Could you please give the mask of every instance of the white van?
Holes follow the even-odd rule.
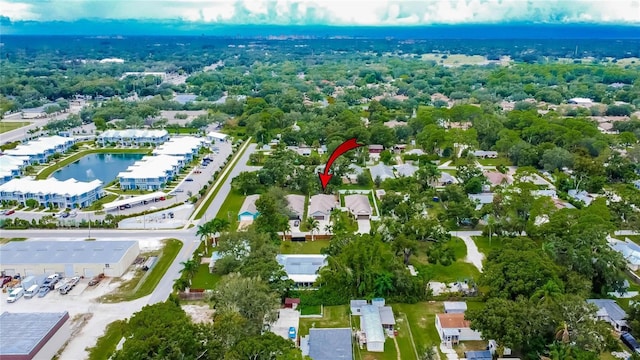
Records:
[[[33,297],[37,294],[39,290],[39,286],[36,284],[35,284],[30,287],[24,292],[24,297],[28,299],[32,298]]]
[[[24,295],[24,290],[21,286],[20,288],[17,288],[11,291],[7,299],[8,304],[9,303],[12,303],[16,301]]]

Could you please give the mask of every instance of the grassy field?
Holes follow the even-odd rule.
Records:
[[[152,149],[144,148],[133,149],[111,148],[101,148],[99,149],[92,149],[81,151],[58,162],[45,168],[39,173],[36,175],[36,179],[40,180],[49,178],[48,177],[52,174],[63,167],[73,163],[83,157],[87,155],[97,153],[120,154],[146,154],[150,153]]]
[[[435,314],[444,312],[444,308],[441,302],[436,302],[430,303],[423,302],[414,304],[392,304],[394,312],[405,313],[417,350],[427,346],[432,346],[441,343],[435,325]],[[402,332],[402,327],[399,331]]]
[[[299,336],[302,337],[309,334],[309,329],[313,327],[320,328],[347,328],[350,326],[349,321],[349,312],[350,310],[348,305],[341,305],[337,306],[324,306],[324,313],[322,318],[301,318],[299,326]]]
[[[102,209],[102,205],[109,203],[116,200],[119,196],[116,194],[107,194],[107,195],[100,199],[92,203],[91,206],[87,207],[85,210],[91,211],[94,210],[100,210]]]
[[[322,249],[329,246],[329,240],[317,240],[315,241],[296,242],[286,241],[282,242],[280,246],[280,254],[320,254]]]
[[[16,241],[24,241],[28,238],[0,238],[0,244],[5,244],[9,242]]]
[[[4,133],[10,131],[26,126],[30,124],[29,122],[2,122],[4,121],[0,122],[0,133]]]
[[[502,248],[505,241],[509,241],[509,238],[502,238],[495,236],[493,236],[490,242],[488,237],[484,236],[473,236],[472,238],[477,246],[479,251],[485,255],[485,258],[493,250],[498,250]]]
[[[301,315],[320,315],[322,310],[321,306],[319,305],[300,305],[298,308],[300,312]]]
[[[230,225],[229,229],[233,230],[237,229],[238,225],[238,214],[243,203],[245,198],[246,197],[234,190],[231,190],[228,195],[223,204],[220,208],[218,212],[218,217],[224,218],[230,221]]]
[[[142,284],[139,284],[143,276],[143,272],[139,269],[132,280],[122,283],[115,293],[103,297],[104,302],[112,302],[129,301],[137,299],[147,295],[151,294],[176,257],[183,245],[182,242],[176,239],[168,239],[164,241],[164,248],[158,253],[153,253],[148,255],[160,257],[153,268],[152,268]]]
[[[220,280],[223,276],[216,274],[211,274],[209,271],[209,264],[201,264],[198,269],[196,273],[193,277],[191,287],[195,289],[214,289],[216,285]]]
[[[452,66],[473,65],[481,64],[487,61],[486,57],[478,55],[474,55],[452,54],[448,55],[442,54],[422,54],[422,60],[430,60],[435,61],[440,64]]]
[[[126,326],[126,322],[122,320],[118,320],[109,324],[106,329],[105,334],[98,339],[94,347],[87,348],[89,355],[88,360],[108,360],[115,350],[117,345],[124,335]]]
[[[446,266],[439,264],[430,264],[426,255],[429,244],[421,243],[414,255],[413,259],[414,265],[418,265],[422,267],[423,271],[427,271],[429,278],[436,281],[447,282],[453,282],[471,278],[478,279],[480,274],[477,268],[473,265],[464,261],[467,253],[466,245],[460,238],[453,237],[449,245],[453,250],[456,260],[450,265]]]

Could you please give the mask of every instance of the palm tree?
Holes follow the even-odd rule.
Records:
[[[204,239],[205,243],[205,253],[207,253],[208,249],[208,241],[207,241],[210,237],[212,233],[212,227],[210,222],[206,222],[205,224],[199,225],[195,236],[199,236],[201,241]]]
[[[540,288],[531,296],[531,300],[547,304],[552,303],[563,295],[563,290],[554,280],[550,280]]]
[[[174,280],[173,289],[178,292],[183,291],[190,286],[190,282],[187,278],[183,277],[181,277],[179,278]]]
[[[186,274],[189,284],[191,284],[191,280],[197,271],[198,271],[199,265],[197,262],[192,259],[185,261],[179,263],[183,265],[183,269],[179,272]]]
[[[289,221],[288,220],[282,222],[283,240],[284,242],[286,239],[286,233],[291,231],[291,229]]]
[[[492,235],[495,229],[496,221],[495,217],[492,215],[488,215],[487,221],[487,225],[489,238],[490,245],[491,247],[492,239]]]
[[[563,322],[563,323],[556,332],[555,336],[556,340],[557,340],[563,344],[568,344],[570,341],[570,332],[568,328],[567,322]]]
[[[214,241],[215,239],[215,235],[216,233],[220,233],[229,229],[231,223],[227,220],[222,218],[215,218],[209,222],[211,229],[211,234],[214,235]],[[215,245],[216,247],[217,245],[217,240]]]
[[[305,225],[310,229],[311,233],[312,241],[314,241],[314,232],[319,230],[319,221],[312,217],[308,217],[305,221]]]

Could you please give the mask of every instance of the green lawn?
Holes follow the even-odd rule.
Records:
[[[322,318],[301,318],[299,326],[299,336],[302,337],[309,334],[309,328],[315,327],[318,328],[347,328],[350,326],[349,321],[349,314],[350,310],[348,305],[341,305],[337,306],[324,306],[324,313]]]
[[[88,207],[84,210],[90,211],[95,210],[100,210],[102,209],[102,205],[109,203],[116,200],[119,196],[120,195],[114,194],[107,194],[107,195],[91,204],[92,205]]]
[[[299,304],[298,309],[299,310],[301,315],[320,315],[322,309],[320,305],[300,305]]]
[[[409,321],[409,326],[416,346],[418,350],[426,346],[431,346],[441,343],[435,325],[435,314],[444,312],[444,308],[441,302],[434,302],[432,303],[423,302],[414,304],[392,304],[393,312],[404,313]],[[403,332],[401,327],[399,333]]]
[[[504,157],[500,157],[493,159],[489,158],[485,159],[480,158],[476,160],[482,165],[485,166],[500,166],[498,165],[510,166],[512,165],[510,160],[508,158]]]
[[[313,241],[297,242],[286,241],[282,242],[280,246],[280,254],[320,254],[322,249],[329,246],[329,241],[325,240],[317,240]]]
[[[149,154],[152,149],[146,148],[131,149],[113,148],[102,148],[98,149],[91,149],[80,151],[75,154],[64,159],[56,163],[45,168],[39,173],[36,175],[36,179],[41,180],[46,179],[52,174],[63,167],[73,163],[83,157],[87,155],[97,153],[120,154]]]
[[[510,241],[506,238],[502,238],[495,236],[492,237],[491,242],[489,241],[489,237],[483,236],[473,236],[472,238],[477,246],[479,251],[485,255],[485,258],[493,250],[498,250],[502,248],[505,241]]]
[[[30,124],[29,122],[8,122],[0,121],[0,133],[4,133],[10,131],[26,126]]]
[[[138,274],[131,280],[121,284],[117,291],[104,297],[105,302],[112,302],[129,301],[137,299],[147,295],[151,294],[176,257],[183,245],[182,242],[176,239],[165,239],[163,248],[159,254],[149,254],[159,257],[154,267],[150,270],[151,272],[147,275],[142,284],[139,284],[144,274],[141,270],[137,270]]]
[[[122,320],[117,320],[117,321],[110,323],[107,327],[104,335],[97,339],[95,346],[87,349],[89,354],[88,360],[108,360],[116,349],[117,345],[125,334],[126,322]]]
[[[238,225],[238,214],[246,197],[234,190],[231,190],[228,195],[223,204],[220,208],[218,212],[218,217],[226,219],[231,223],[229,229],[233,230],[237,229]]]
[[[439,264],[429,264],[426,254],[429,244],[425,243],[420,243],[418,249],[411,258],[411,262],[422,269],[421,271],[426,271],[430,279],[443,282],[453,282],[471,278],[478,279],[480,274],[477,268],[473,265],[464,261],[467,253],[466,246],[462,240],[456,237],[452,237],[452,239],[447,245],[452,248],[455,255],[456,261],[450,265],[446,266]]]
[[[223,276],[216,274],[211,274],[209,271],[209,264],[201,264],[198,269],[196,273],[193,277],[191,287],[195,289],[214,289],[216,285],[220,280]]]

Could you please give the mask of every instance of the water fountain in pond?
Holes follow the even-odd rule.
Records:
[[[88,169],[87,168],[86,173],[87,178],[95,178],[95,175],[93,171],[91,170],[93,169]]]

